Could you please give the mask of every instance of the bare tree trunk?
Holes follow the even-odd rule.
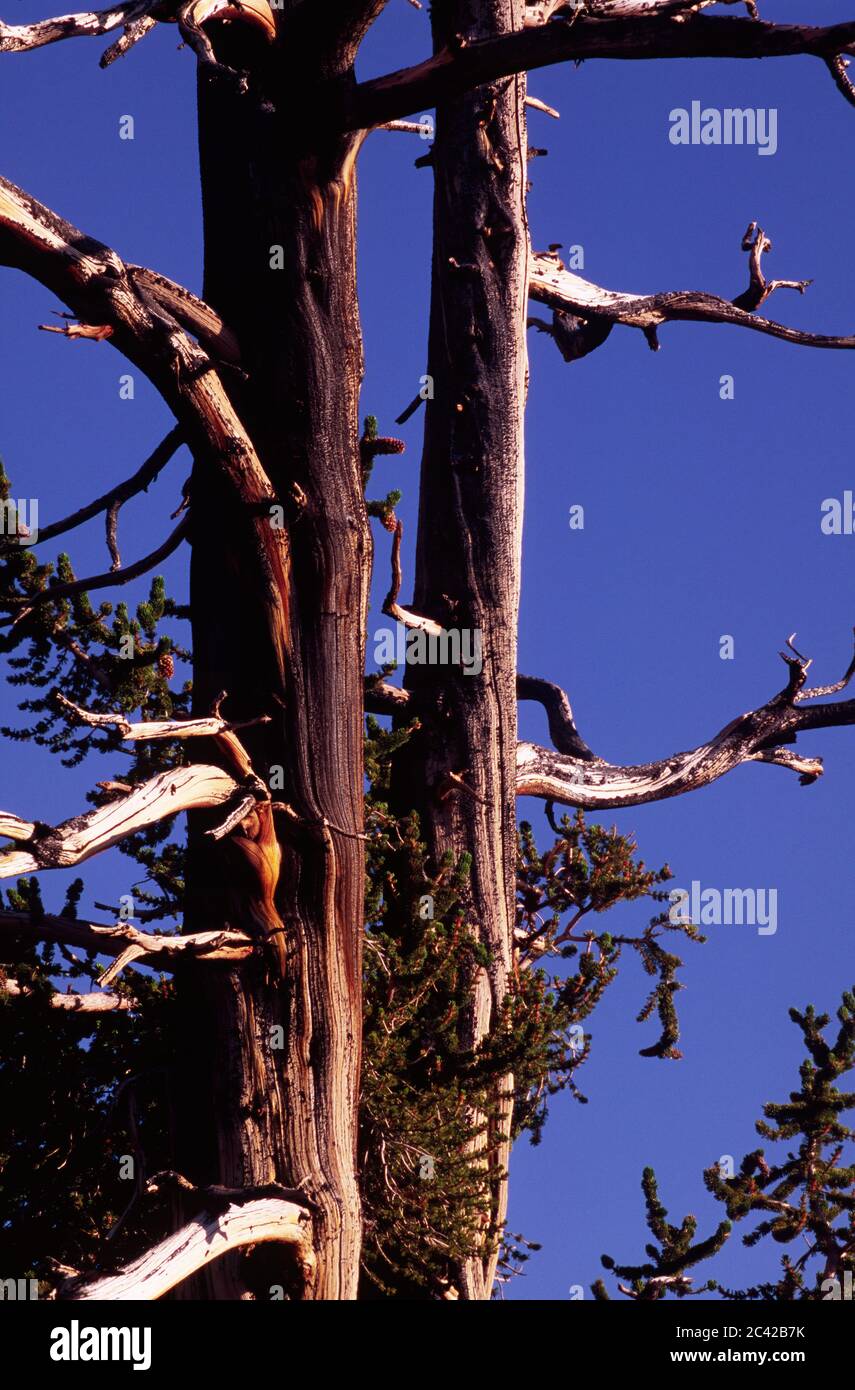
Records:
[[[433,380],[433,398],[428,401],[421,479],[414,608],[449,629],[471,629],[482,636],[483,672],[469,675],[454,667],[409,667],[407,684],[424,698],[425,732],[404,754],[421,760],[421,768],[406,784],[426,789],[420,810],[429,845],[437,861],[446,853],[473,855],[468,915],[491,954],[491,964],[474,978],[464,1041],[475,1048],[495,1021],[506,994],[512,961],[516,850],[516,655],[522,512],[528,238],[525,205],[526,157],[524,77],[511,77],[439,106],[433,160],[435,176],[434,249],[428,371]],[[512,1081],[505,1079],[490,1161],[495,1176],[492,1218],[481,1259],[468,1260],[458,1274],[461,1295],[470,1299],[489,1299],[496,1268],[496,1244],[506,1212],[507,1132],[511,1121]],[[523,26],[523,0],[451,1],[433,7],[434,47],[438,51],[457,33],[471,40],[506,34]],[[448,781],[455,773],[465,786]]]
[[[268,970],[213,971],[184,990],[184,1076],[178,1107],[181,1159],[192,1179],[237,1186],[275,1181],[304,1190],[317,1203],[313,1286],[288,1288],[292,1297],[355,1298],[360,1246],[360,1209],[355,1170],[356,1116],[361,1034],[361,943],[364,883],[361,840],[364,641],[371,548],[361,484],[357,414],[363,358],[355,286],[354,163],[360,137],[307,128],[300,116],[301,97],[326,80],[334,97],[338,73],[312,69],[304,51],[285,73],[281,57],[247,95],[203,73],[200,82],[200,138],[205,230],[205,293],[237,336],[248,381],[233,373],[230,393],[270,477],[282,510],[271,522],[288,528],[291,590],[280,595],[285,643],[280,645],[257,598],[262,577],[232,496],[205,469],[194,470],[192,590],[195,702],[203,710],[225,689],[232,718],[273,714],[273,724],[249,732],[247,744],[254,766],[288,810],[249,837],[213,844],[198,823],[191,834],[188,922],[265,933],[275,944]],[[237,1256],[221,1261],[192,1291],[197,1296],[238,1297],[246,1281],[263,1298],[271,1283],[288,1284],[269,1245],[253,1270],[236,1273]]]

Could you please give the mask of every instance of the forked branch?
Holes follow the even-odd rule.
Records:
[[[815,701],[844,689],[855,671],[855,656],[841,680],[826,686],[806,688],[807,671],[812,662],[797,652],[789,638],[787,645],[791,654],[781,653],[790,670],[787,686],[763,706],[738,717],[702,746],[647,764],[619,766],[591,756],[546,749],[532,743],[520,742],[517,754],[517,795],[531,795],[585,809],[611,809],[667,799],[707,785],[743,763],[754,761],[776,764],[797,772],[803,785],[815,781],[823,772],[822,758],[800,755],[789,747],[804,730],[855,724],[855,699],[820,704]],[[538,699],[549,709],[556,686],[531,680],[518,686],[519,698]]]
[[[552,336],[566,361],[574,361],[602,344],[616,323],[642,330],[652,350],[659,349],[657,330],[664,322],[679,321],[732,324],[804,346],[828,349],[855,349],[855,335],[830,336],[807,333],[758,316],[753,312],[776,290],[785,288],[804,293],[811,280],[766,280],[762,267],[762,255],[771,249],[771,242],[757,223],[752,221],[742,239],[742,249],[749,252],[749,288],[731,301],[700,291],[675,291],[643,295],[607,290],[565,269],[555,251],[532,256],[529,287],[531,298],[553,308],[553,323],[530,318],[529,325]]]
[[[205,962],[224,961],[235,962],[246,958],[255,950],[252,940],[242,932],[219,930],[182,935],[172,934],[166,935],[142,931],[128,922],[119,922],[113,925],[92,923],[46,914],[38,915],[0,910],[0,929],[5,935],[23,937],[31,941],[52,941],[90,953],[116,957],[116,962],[99,980],[105,986],[128,964],[133,961],[160,971],[171,971],[179,964],[191,959]]]

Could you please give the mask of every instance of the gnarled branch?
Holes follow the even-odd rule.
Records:
[[[52,1296],[60,1300],[152,1301],[161,1297],[193,1274],[228,1252],[267,1241],[275,1241],[292,1247],[300,1278],[307,1284],[311,1281],[316,1259],[311,1246],[310,1211],[303,1205],[276,1198],[264,1198],[243,1203],[232,1202],[223,1211],[203,1211],[144,1255],[124,1266],[117,1274],[91,1280],[69,1279]]]
[[[616,323],[642,330],[652,350],[659,350],[657,327],[672,320],[733,324],[804,346],[828,349],[855,349],[855,336],[830,336],[807,333],[758,316],[753,312],[777,289],[788,288],[803,293],[811,281],[766,280],[761,263],[762,254],[771,249],[771,241],[753,221],[742,238],[742,248],[750,252],[748,289],[731,301],[701,291],[681,291],[642,295],[607,290],[565,269],[558,255],[552,252],[532,256],[529,287],[530,297],[553,308],[553,324],[530,318],[530,325],[551,335],[567,361],[582,357],[603,343]]]
[[[586,809],[612,809],[666,799],[709,784],[741,764],[752,761],[771,763],[798,772],[801,784],[813,783],[823,772],[821,758],[803,756],[788,748],[804,730],[855,724],[855,699],[817,705],[816,700],[845,688],[855,671],[855,657],[841,680],[831,685],[805,689],[809,660],[794,650],[791,637],[787,643],[793,655],[782,654],[790,669],[787,687],[758,709],[739,716],[706,743],[697,748],[642,765],[613,765],[601,759],[547,749],[522,741],[517,750],[517,792]]]
[[[129,997],[106,993],[92,993],[88,994],[55,992],[48,996],[50,1007],[76,1013],[100,1013],[121,1011],[129,1012],[139,1007],[136,1001]],[[35,991],[23,987],[14,979],[4,978],[0,974],[0,992],[12,997],[24,998],[33,996]]]
[[[136,787],[131,793],[92,811],[73,818],[55,827],[39,824],[28,839],[20,838],[18,847],[0,853],[0,879],[30,874],[46,869],[72,867],[109,848],[137,832],[183,811],[213,807],[227,803],[240,788],[227,772],[212,765],[198,764],[161,773]],[[0,813],[0,825],[8,822],[5,813]]]
[[[118,962],[102,976],[100,982],[105,985],[126,965],[134,961],[157,970],[171,970],[184,960],[235,962],[246,958],[255,950],[252,940],[242,932],[218,930],[182,935],[166,935],[142,931],[126,921],[112,925],[82,922],[74,919],[46,914],[39,916],[28,913],[0,910],[0,929],[6,929],[9,935],[20,935],[34,941],[53,941],[92,953],[116,957]]]
[[[155,0],[125,0],[125,2],[100,11],[84,12],[49,18],[29,24],[13,25],[0,21],[0,54],[31,50],[73,37],[99,37],[120,26],[133,25],[155,7]]]
[[[831,26],[779,25],[740,17],[714,17],[690,12],[674,16],[655,6],[651,14],[636,4],[634,14],[621,10],[573,14],[572,21],[554,20],[491,39],[459,43],[418,64],[356,85],[347,97],[342,123],[349,129],[366,128],[425,110],[475,87],[515,74],[563,62],[593,59],[642,60],[702,57],[745,59],[810,55],[823,61],[855,50],[855,20]]]

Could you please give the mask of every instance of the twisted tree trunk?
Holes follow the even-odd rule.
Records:
[[[205,839],[202,819],[191,832],[188,923],[265,934],[274,946],[265,969],[215,970],[183,989],[185,1085],[179,1097],[179,1163],[193,1180],[237,1187],[275,1181],[306,1191],[316,1204],[314,1281],[289,1284],[290,1296],[341,1300],[355,1297],[360,1245],[360,1208],[354,1164],[361,1027],[361,946],[363,883],[362,701],[365,627],[371,548],[361,483],[357,414],[362,358],[355,283],[354,163],[360,137],[335,135],[301,120],[301,101],[327,84],[332,108],[339,83],[348,81],[349,55],[308,54],[304,46],[296,63],[277,48],[259,68],[248,93],[202,71],[199,104],[205,240],[205,295],[236,336],[248,380],[233,372],[229,391],[277,493],[270,524],[287,531],[291,584],[280,594],[282,642],[258,600],[259,570],[248,527],[218,478],[197,464],[192,481],[194,697],[200,711],[225,689],[231,718],[273,714],[273,723],[247,732],[252,764],[287,810],[222,843]],[[271,1283],[287,1284],[287,1252],[272,1245],[248,1268],[229,1255],[190,1290],[191,1296],[239,1297],[246,1283],[263,1298]],[[240,53],[226,55],[240,68]]]

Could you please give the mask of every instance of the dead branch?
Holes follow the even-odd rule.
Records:
[[[241,1203],[235,1202],[213,1213],[203,1211],[139,1258],[123,1267],[117,1274],[84,1281],[79,1278],[65,1281],[52,1296],[61,1300],[154,1301],[196,1272],[228,1252],[267,1241],[275,1241],[291,1247],[302,1279],[308,1284],[313,1277],[315,1258],[311,1245],[310,1213],[305,1206],[274,1197]]]
[[[46,19],[27,25],[9,25],[0,20],[0,54],[31,50],[70,38],[101,36],[122,25],[132,25],[155,7],[151,0],[127,0],[122,3],[101,11],[83,12]]]
[[[221,930],[181,935],[167,935],[145,932],[124,921],[113,925],[90,923],[46,914],[41,916],[0,910],[0,927],[12,935],[24,936],[33,941],[53,941],[92,953],[116,957],[118,962],[101,976],[99,983],[106,985],[132,960],[156,970],[172,970],[186,959],[208,962],[221,961],[235,962],[246,958],[254,951],[253,941],[242,932]]]
[[[517,699],[536,701],[542,704],[546,710],[550,736],[557,751],[586,761],[596,761],[596,756],[578,733],[568,697],[561,687],[547,680],[518,674],[516,686]]]
[[[0,812],[0,836],[16,841],[26,842],[35,834],[37,827],[35,823],[25,821],[9,813]]]
[[[699,58],[748,59],[810,55],[825,63],[831,58],[855,52],[855,20],[831,26],[778,25],[751,18],[709,16],[691,12],[692,6],[679,6],[685,13],[675,15],[656,5],[641,4],[622,10],[615,9],[573,14],[573,22],[538,23],[500,37],[467,42],[445,49],[419,64],[356,85],[348,96],[342,119],[347,129],[364,129],[426,109],[475,87],[515,74],[563,62],[596,59],[637,60]]]
[[[201,335],[199,301],[187,292],[177,293],[183,308],[164,307],[165,286],[181,290],[163,277],[126,265],[112,249],[87,236],[7,180],[0,178],[0,262],[34,277],[65,302],[80,322],[109,324],[115,329],[109,342],[147,375],[176,415],[195,458],[208,461],[228,479],[253,522],[260,588],[274,653],[283,682],[290,641],[287,608],[290,585],[290,560],[286,529],[270,525],[270,509],[277,501],[273,487],[208,355],[183,329],[176,313],[195,316],[194,331]],[[215,326],[212,331],[221,354],[229,346]],[[126,571],[112,574],[110,582],[119,583]]]
[[[550,106],[539,99],[527,94],[525,101],[526,106],[548,115],[555,120],[560,119],[560,113],[557,109]]]
[[[825,687],[804,688],[811,661],[794,650],[791,637],[787,644],[792,655],[781,653],[790,670],[787,687],[760,708],[739,716],[706,743],[697,748],[646,764],[621,766],[590,756],[550,750],[524,741],[517,746],[517,794],[534,796],[586,809],[610,809],[666,799],[707,785],[743,763],[757,761],[785,767],[798,773],[801,784],[810,784],[823,773],[822,758],[803,756],[783,745],[793,744],[801,731],[855,724],[855,699],[819,704],[815,701],[844,689],[855,671],[855,657],[841,680]],[[563,719],[558,719],[558,732],[566,725]],[[521,698],[533,698],[531,690]]]
[[[400,713],[405,710],[411,702],[411,693],[404,688],[395,686],[388,682],[370,677],[366,679],[365,692],[365,708],[366,712],[377,714],[391,714]]]
[[[127,52],[149,32],[156,26],[157,21],[149,15],[145,15],[125,25],[121,36],[105,49],[99,61],[99,65],[105,69]]]
[[[437,636],[442,635],[443,628],[432,619],[422,617],[399,605],[398,598],[402,582],[401,548],[403,525],[399,518],[392,516],[384,524],[392,533],[391,567],[392,573],[391,586],[382,606],[382,612],[408,628],[423,631],[430,635]]]
[[[427,123],[402,120],[396,120],[383,123],[377,129],[403,133],[410,133],[422,136],[433,136],[433,127]]]
[[[174,552],[186,537],[189,529],[188,517],[184,517],[166,540],[152,552],[122,569],[114,568],[105,573],[49,586],[43,590],[30,595],[0,595],[0,608],[11,610],[17,616],[0,619],[0,626],[21,621],[27,614],[43,604],[62,600],[83,592],[123,585],[153,569]]]
[[[150,486],[183,443],[181,427],[177,426],[170,431],[136,472],[130,477],[90,503],[61,520],[39,529],[38,543],[45,542],[76,528],[100,513],[109,509],[116,503],[121,505]]]
[[[742,249],[749,251],[749,288],[731,301],[701,291],[681,291],[642,295],[606,290],[565,269],[556,252],[532,254],[529,288],[531,298],[553,308],[553,323],[530,318],[530,325],[552,336],[567,362],[582,357],[603,343],[616,323],[642,330],[652,350],[659,349],[657,329],[669,320],[733,324],[804,346],[828,349],[855,349],[855,336],[827,336],[804,332],[755,315],[754,311],[777,289],[788,288],[804,293],[811,280],[765,280],[760,259],[772,243],[755,221],[750,224],[742,240]]]
[[[239,789],[234,779],[220,768],[204,763],[161,773],[136,787],[130,794],[54,827],[38,824],[28,838],[14,836],[21,847],[0,852],[0,879],[56,868],[72,867],[120,842],[138,831],[184,811],[214,807],[229,801]],[[0,825],[6,827],[16,819],[0,812]]]
[[[114,727],[124,740],[135,741],[145,741],[169,739],[185,739],[195,737],[213,737],[270,722],[270,716],[264,715],[252,720],[229,722],[217,712],[210,715],[159,721],[144,721],[133,723],[123,714],[118,712],[94,713],[79,706],[57,691],[55,695],[56,702],[82,722],[92,727]],[[244,774],[250,768],[246,762],[240,766]]]
[[[234,367],[239,366],[241,358],[240,346],[236,336],[216,311],[184,287],[155,271],[129,263],[126,268],[129,276],[141,298],[149,304],[156,313],[158,309],[164,310],[186,330],[195,336],[216,363]]]
[[[544,24],[556,15],[569,18],[584,13],[592,17],[632,19],[647,19],[658,16],[687,17],[717,3],[728,5],[744,5],[751,17],[758,18],[754,0],[528,0],[525,15],[525,23],[528,28]]]
[[[105,341],[111,337],[113,332],[112,325],[96,325],[71,321],[74,317],[65,313],[57,315],[70,321],[62,325],[39,324],[39,330],[63,335],[72,340],[89,340],[99,342]]]
[[[55,992],[49,996],[50,1007],[77,1013],[100,1013],[122,1011],[129,1012],[139,1007],[136,1001],[126,996],[98,993],[87,994]],[[36,992],[21,986],[17,981],[8,978],[4,979],[0,976],[0,994],[4,993],[11,997],[33,997]]]

